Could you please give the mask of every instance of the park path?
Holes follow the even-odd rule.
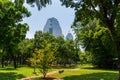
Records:
[[[32,76],[20,79],[18,80],[31,80],[35,78],[39,78],[43,76],[44,75],[40,75],[38,76]],[[47,73],[47,75],[45,76],[50,77],[54,74],[60,72],[58,71],[54,71]],[[54,78],[57,78],[53,80],[63,80],[63,79],[56,77]]]

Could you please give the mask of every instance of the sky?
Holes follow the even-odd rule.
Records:
[[[69,31],[73,34],[74,34],[74,33],[71,28],[71,26],[74,20],[75,15],[73,14],[75,13],[74,10],[75,9],[69,8],[64,7],[66,6],[61,6],[61,4],[60,0],[52,0],[52,5],[48,5],[44,8],[42,8],[39,12],[36,6],[34,7],[29,6],[31,5],[25,4],[25,5],[31,13],[32,15],[32,16],[28,18],[24,18],[23,21],[23,22],[28,23],[29,27],[29,31],[27,33],[26,38],[33,38],[36,31],[40,30],[43,31],[43,29],[47,21],[47,19],[52,18],[50,17],[54,17],[58,20],[62,30],[64,36],[66,36]]]

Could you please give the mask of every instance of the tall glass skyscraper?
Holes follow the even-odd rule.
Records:
[[[55,37],[62,36],[63,36],[62,33],[62,31],[59,23],[57,19],[53,17],[51,18],[49,18],[46,23],[44,27],[43,32],[47,32],[54,35]]]

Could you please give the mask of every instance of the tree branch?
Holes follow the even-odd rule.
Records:
[[[95,7],[92,2],[91,0],[91,6],[93,10],[97,13],[99,12],[95,9]]]

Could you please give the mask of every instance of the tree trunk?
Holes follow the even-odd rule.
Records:
[[[14,55],[13,59],[14,63],[14,68],[16,69],[17,68],[16,57]]]
[[[34,70],[33,74],[36,74],[36,67],[34,65]]]
[[[44,80],[46,77],[46,73],[44,73],[43,76]]]
[[[120,80],[120,41],[119,39],[116,43],[117,48],[118,60],[118,72],[119,70],[118,80]]]
[[[4,57],[2,55],[2,62],[1,60],[2,66],[3,69],[4,67]]]

